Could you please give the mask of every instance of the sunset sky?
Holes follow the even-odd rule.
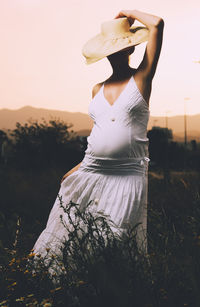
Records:
[[[105,80],[113,72],[107,58],[87,66],[81,51],[83,44],[89,39],[100,32],[100,23],[114,18],[121,9],[134,9],[162,17],[165,22],[163,44],[156,73],[154,77],[150,103],[150,115],[155,116],[161,116],[167,114],[171,116],[184,113],[184,101],[186,105],[186,110],[188,114],[200,113],[200,63],[194,63],[200,60],[200,42],[199,38],[200,20],[200,0],[170,0],[166,1],[154,0],[126,1],[112,0],[74,0],[70,1],[64,0],[0,0],[0,95],[0,108],[18,109],[26,105],[50,109],[87,113],[92,93],[92,87],[97,83]],[[135,51],[131,57],[130,65],[136,69],[143,57],[146,42],[136,47]],[[135,21],[135,25],[141,23]]]

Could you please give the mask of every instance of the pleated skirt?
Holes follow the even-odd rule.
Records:
[[[90,201],[92,205],[90,210],[94,213],[102,214],[108,217],[113,223],[111,227],[114,232],[121,234],[125,232],[128,228],[140,223],[137,228],[137,239],[138,247],[145,253],[147,253],[147,202],[148,180],[148,162],[151,160],[147,157],[115,158],[107,158],[97,157],[86,153],[79,169],[74,172],[67,177],[62,182],[55,201],[49,215],[46,227],[38,238],[33,248],[34,253],[46,256],[46,249],[51,249],[54,254],[60,253],[60,247],[63,241],[67,240],[67,234],[66,229],[61,221],[60,216],[64,214],[63,210],[60,205],[60,198],[65,207],[71,201],[79,205],[82,211]]]

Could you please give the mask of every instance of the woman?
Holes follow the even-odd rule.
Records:
[[[67,205],[71,200],[83,208],[93,199],[95,211],[108,215],[113,222],[113,230],[122,233],[130,226],[140,223],[137,236],[138,245],[147,253],[147,242],[146,238],[147,224],[147,204],[148,150],[147,125],[149,117],[149,102],[152,81],[156,68],[161,48],[164,22],[162,18],[135,10],[122,10],[113,20],[102,24],[102,33],[86,43],[83,49],[83,54],[87,60],[87,64],[93,63],[106,56],[111,64],[113,71],[112,75],[105,81],[94,86],[92,92],[92,100],[89,106],[89,114],[94,121],[94,126],[88,139],[88,144],[83,161],[63,176],[58,194],[62,197],[62,201]],[[60,201],[57,197],[48,219],[46,228],[41,234],[34,246],[33,251],[44,256],[46,247],[57,253],[62,240],[67,238],[66,230],[60,221],[60,216],[63,212],[60,207]],[[135,46],[145,39],[148,30],[148,41],[143,59],[138,68],[135,69],[129,66],[129,56],[133,53]],[[130,32],[127,28],[134,23],[135,18],[147,27],[135,27],[134,32]]]

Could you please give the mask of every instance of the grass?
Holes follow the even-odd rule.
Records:
[[[144,255],[138,250],[136,238],[137,227],[130,230],[121,238],[113,234],[110,223],[105,216],[91,214],[89,210],[81,212],[78,205],[73,203],[63,204],[60,198],[60,204],[63,209],[62,221],[66,224],[66,216],[68,222],[65,226],[69,234],[69,239],[65,242],[58,258],[47,249],[45,259],[35,254],[22,244],[25,233],[21,231],[15,250],[11,248],[2,248],[2,258],[0,270],[0,306],[61,306],[88,307],[92,306],[153,307],[196,307],[200,305],[200,212],[199,173],[171,173],[171,183],[166,185],[160,175],[149,172],[148,232],[148,255]]]

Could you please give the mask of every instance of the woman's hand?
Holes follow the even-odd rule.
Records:
[[[82,162],[81,160],[81,162],[69,171],[62,177],[61,182],[62,183],[64,179],[70,175],[74,172],[78,170]]]
[[[62,183],[65,179],[67,177],[72,173],[74,172],[69,171],[62,177],[61,182]]]
[[[164,22],[162,18],[161,17],[150,14],[136,10],[121,10],[115,17],[114,19],[122,17],[127,17],[131,25],[133,24],[135,20],[137,20],[142,23],[148,28],[150,29],[154,29],[156,27],[162,27],[163,22]]]
[[[127,17],[128,20],[130,24],[130,26],[134,23],[135,19],[135,17],[134,19],[131,15],[133,12],[133,10],[122,10],[115,16],[114,20],[115,19],[123,17]]]

